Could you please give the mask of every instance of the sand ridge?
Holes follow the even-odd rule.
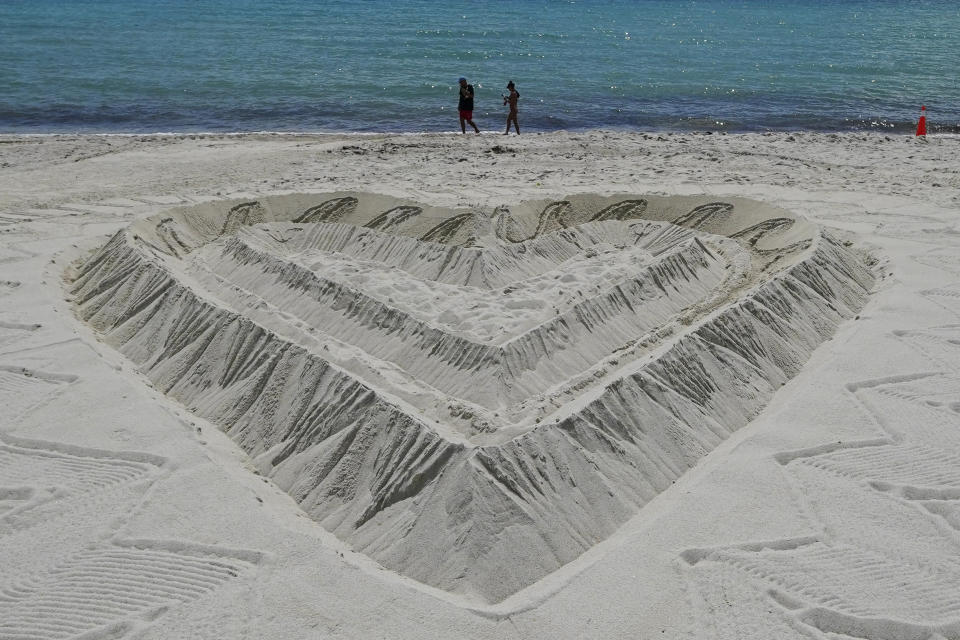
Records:
[[[445,211],[383,196],[346,192],[216,203],[165,212],[134,223],[77,268],[72,286],[77,312],[165,392],[225,429],[271,478],[323,526],[389,568],[430,585],[484,602],[497,602],[559,568],[595,545],[759,411],[779,385],[794,375],[815,347],[862,306],[874,277],[841,243],[789,212],[741,199],[576,196],[488,211]],[[467,309],[482,329],[469,333],[450,306],[439,312],[419,300],[444,297],[447,305],[489,301],[484,310]]]

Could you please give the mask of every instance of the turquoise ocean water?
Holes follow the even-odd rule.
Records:
[[[538,0],[489,0],[485,2],[334,0],[0,0],[0,132],[314,131],[449,131],[456,128],[456,80],[462,74],[477,88],[475,119],[482,128],[502,128],[505,112],[500,95],[510,78],[520,90],[520,126],[529,131],[598,128],[657,130],[911,130],[922,104],[927,104],[932,127],[955,132],[960,124],[960,4],[954,0]]]

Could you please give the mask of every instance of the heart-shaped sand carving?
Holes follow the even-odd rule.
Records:
[[[487,603],[498,602],[576,558],[611,533],[764,407],[776,389],[797,373],[812,351],[863,304],[874,278],[855,255],[813,225],[787,212],[749,200],[640,196],[574,196],[482,211],[441,209],[373,194],[341,193],[213,203],[175,210],[134,223],[74,270],[72,288],[78,314],[135,363],[158,387],[229,433],[267,474],[323,526],[385,566],[429,585]]]

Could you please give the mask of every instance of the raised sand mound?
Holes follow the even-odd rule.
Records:
[[[603,539],[764,407],[778,387],[798,372],[813,350],[863,305],[874,278],[853,253],[804,219],[754,201],[695,197],[582,196],[531,202],[492,211],[446,210],[377,195],[338,192],[213,203],[168,211],[125,228],[70,274],[77,313],[136,364],[156,386],[222,428],[318,523],[389,568],[433,586],[488,602],[498,602],[569,562]]]

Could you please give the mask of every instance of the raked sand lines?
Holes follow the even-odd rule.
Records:
[[[947,628],[960,628],[960,600],[957,596],[958,575],[954,568],[921,565],[887,557],[878,553],[849,545],[810,541],[785,550],[774,548],[730,548],[713,551],[705,559],[730,565],[771,591],[771,605],[794,611],[798,621],[826,632],[873,639],[911,637],[913,628],[926,634]]]
[[[0,487],[21,499],[0,516],[0,565],[6,569],[0,576],[0,586],[28,578],[69,558],[94,542],[99,542],[114,536],[143,501],[150,487],[163,473],[164,459],[143,453],[102,451],[56,443],[25,440],[6,435],[0,439]]]
[[[114,452],[1,436],[0,441],[0,563],[5,569],[0,575],[0,638],[40,640],[81,637],[117,637],[153,620],[173,606],[195,600],[261,562],[260,552],[199,545],[181,541],[129,540],[112,538],[143,498],[147,488],[161,476],[165,459],[141,452]]]
[[[956,273],[960,273],[960,249],[953,247],[948,248],[938,248],[919,255],[913,256],[914,260],[920,263],[934,268],[947,270]]]
[[[686,573],[697,620],[695,633],[731,638],[761,637],[770,630],[770,616],[775,614],[782,638],[845,638],[887,639],[953,637],[960,633],[960,517],[960,420],[954,400],[960,397],[960,377],[953,373],[916,375],[849,385],[851,394],[887,435],[858,442],[840,442],[803,452],[785,452],[777,457],[805,500],[812,522],[804,537],[710,549],[692,549],[683,553],[682,571]],[[717,583],[736,581],[752,584],[755,596],[737,599],[737,607],[724,607],[727,597]],[[742,623],[760,615],[743,609],[752,600],[768,612],[753,635]],[[719,630],[740,630],[735,634],[716,635]]]
[[[930,372],[847,385],[850,393],[876,423],[881,437],[855,442],[840,442],[805,452],[785,452],[777,457],[804,496],[814,522],[808,538],[685,552],[683,565],[697,619],[695,633],[711,632],[716,637],[769,637],[770,628],[779,628],[778,638],[810,637],[886,639],[956,637],[960,632],[960,465],[960,323],[921,329],[895,331],[893,335],[925,356],[943,372]],[[960,286],[949,285],[920,292],[926,297],[960,316]],[[752,585],[748,597],[738,597],[735,607],[725,607],[729,597],[722,587],[733,581]],[[941,253],[920,255],[916,261],[953,271],[954,256]]]
[[[73,495],[101,490],[111,485],[125,483],[152,473],[163,463],[162,459],[148,454],[110,453],[87,449],[16,439],[11,436],[0,436],[0,486],[34,484],[49,490],[55,489]]]
[[[951,369],[960,372],[960,324],[950,324],[921,330],[901,331],[896,331],[895,335],[903,341],[924,354],[932,360],[947,369]]]
[[[952,284],[947,286],[928,289],[920,293],[937,304],[950,311],[960,318],[960,284]]]
[[[32,543],[30,529],[60,518],[77,519],[78,531],[80,521],[86,521],[89,514],[96,516],[85,526],[95,529],[103,527],[110,519],[107,514],[122,515],[113,507],[137,500],[145,487],[155,480],[164,462],[162,458],[139,452],[108,452],[53,443],[19,439],[9,435],[0,435],[0,491],[19,500],[0,515],[0,558],[17,550],[10,547]]]
[[[0,321],[0,348],[17,342],[28,337],[33,332],[40,328],[43,325],[37,324],[33,324],[15,323]]]
[[[259,554],[227,551],[204,547],[144,541],[121,543],[87,549],[53,568],[18,584],[0,588],[0,639],[49,640],[80,637],[119,637],[138,625],[151,621],[171,607],[200,598],[259,561]]]
[[[0,419],[0,426],[5,419],[12,423],[13,419],[44,400],[50,395],[58,391],[64,386],[77,380],[76,376],[69,374],[50,373],[12,365],[0,364],[0,403],[4,408],[4,414]],[[3,338],[3,332],[0,328],[0,342]]]

